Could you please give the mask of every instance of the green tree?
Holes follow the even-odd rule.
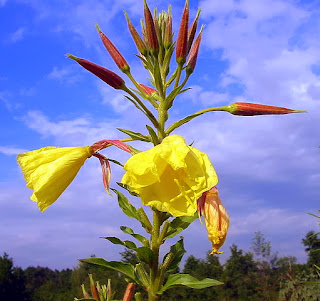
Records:
[[[29,297],[26,291],[25,284],[25,279],[23,271],[21,268],[17,268],[13,266],[13,261],[6,252],[0,258],[0,300],[28,301]]]
[[[246,301],[251,301],[261,300],[259,299],[261,296],[257,288],[257,283],[256,279],[257,271],[257,265],[253,258],[253,253],[245,253],[235,245],[232,245],[230,248],[231,254],[224,266],[223,280],[225,284],[224,296],[224,300],[229,301],[229,300]]]
[[[305,247],[305,251],[307,252],[308,256],[308,264],[309,266],[313,266],[315,265],[320,266],[320,239],[318,238],[318,234],[313,231],[309,231],[306,235],[304,239],[302,239],[302,242]]]

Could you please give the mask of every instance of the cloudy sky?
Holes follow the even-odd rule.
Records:
[[[122,10],[126,10],[137,27],[142,16],[142,1],[130,0],[69,0],[0,0],[0,124],[0,253],[8,252],[18,266],[40,265],[58,269],[76,266],[78,258],[85,258],[93,254],[112,260],[120,259],[119,252],[124,250],[98,238],[102,236],[126,237],[118,228],[123,224],[139,230],[139,225],[122,214],[117,205],[116,197],[107,196],[102,185],[99,162],[94,158],[87,161],[72,184],[54,205],[42,214],[30,199],[31,191],[27,188],[16,162],[17,153],[48,146],[78,146],[89,145],[98,140],[124,138],[124,134],[117,132],[117,127],[145,132],[145,119],[138,112],[133,116],[133,108],[119,92],[110,88],[69,59],[64,58],[67,52],[88,59],[120,73],[102,45],[94,26],[96,22],[121,51],[129,62],[134,77],[141,83],[148,84],[147,75],[136,55],[136,49],[127,30]],[[318,230],[317,220],[306,213],[319,210],[320,154],[319,118],[320,100],[320,6],[318,0],[232,0],[218,1],[206,0],[202,1],[190,1],[192,20],[198,7],[202,8],[201,23],[206,24],[197,68],[188,84],[193,89],[178,98],[170,113],[170,122],[204,108],[244,101],[308,110],[308,114],[296,114],[281,116],[241,117],[222,113],[209,113],[185,125],[175,132],[184,136],[189,144],[194,141],[194,147],[208,153],[219,175],[221,197],[230,214],[231,225],[222,260],[229,255],[229,246],[234,243],[249,252],[251,238],[255,231],[261,231],[272,244],[272,250],[281,256],[294,255],[303,263],[306,259],[301,240],[310,229]],[[184,233],[187,252],[202,258],[210,248],[205,228],[197,221]],[[184,3],[179,0],[171,1],[175,29],[177,29]],[[108,149],[103,153],[109,157],[125,162],[129,157],[116,149]],[[163,10],[171,3],[157,0],[148,2],[150,6]],[[113,171],[113,183],[121,178],[123,172],[115,167]],[[139,201],[133,198],[133,203],[139,207]]]

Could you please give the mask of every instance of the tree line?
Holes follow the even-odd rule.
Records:
[[[275,300],[280,301],[313,301],[320,300],[320,280],[317,267],[320,267],[320,239],[316,233],[310,230],[302,241],[308,256],[308,261],[304,264],[297,263],[297,258],[290,256],[278,257],[276,253],[272,253],[271,245],[261,232],[256,232],[252,240],[251,252],[245,252],[233,244],[230,248],[231,254],[224,264],[220,263],[218,256],[213,256],[208,253],[204,260],[191,255],[187,258],[183,267],[177,272],[188,273],[200,280],[204,278],[212,278],[222,281],[225,285],[199,290],[182,287],[172,289],[166,292],[162,299],[168,301],[196,301],[200,300],[207,301],[253,301],[262,300],[271,301]],[[28,267],[24,269],[14,266],[13,261],[6,252],[0,258],[0,300],[17,301],[72,301],[75,297],[82,298],[81,286],[83,283],[88,290],[89,284],[88,274],[92,274],[95,280],[102,284],[106,283],[111,278],[112,289],[115,293],[115,299],[121,299],[126,287],[126,282],[121,275],[113,271],[103,271],[83,263],[73,269],[53,270],[46,267]],[[121,253],[122,262],[135,263],[136,259],[135,254],[128,249]]]

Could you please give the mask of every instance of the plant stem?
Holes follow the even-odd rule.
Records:
[[[150,268],[150,284],[148,292],[148,301],[153,301],[158,299],[157,295],[155,293],[160,289],[159,286],[159,254],[160,244],[159,240],[160,226],[161,226],[160,221],[160,214],[161,214],[158,210],[154,210],[153,217],[153,224],[151,236],[151,248],[154,254],[154,260]]]

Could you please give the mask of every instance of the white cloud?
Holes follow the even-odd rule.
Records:
[[[79,75],[75,72],[74,71],[72,67],[68,68],[64,67],[65,68],[60,68],[54,65],[53,70],[46,76],[50,79],[57,80],[60,82],[74,83],[78,81],[79,79]]]
[[[20,148],[19,148],[8,146],[0,146],[0,153],[7,155],[16,155],[20,153],[26,152],[28,150]]]
[[[114,111],[118,113],[124,112],[130,108],[132,109],[133,105],[128,99],[124,97],[122,93],[119,93],[119,91],[114,91],[114,89],[110,87],[103,82],[99,81],[97,84],[98,89],[102,98],[102,103],[111,106]]]
[[[8,43],[15,43],[22,40],[25,36],[26,32],[26,28],[24,27],[19,27],[16,31],[12,33],[8,39],[5,41]],[[1,2],[0,4],[1,6]]]
[[[0,7],[4,6],[6,4],[7,0],[0,0]]]
[[[57,143],[66,144],[69,146],[74,146],[90,144],[98,140],[105,139],[111,139],[115,137],[116,133],[116,127],[112,121],[106,122],[94,123],[91,117],[80,117],[73,120],[64,120],[55,122],[51,121],[41,111],[29,111],[23,119],[27,126],[45,137],[54,137],[56,142]]]
[[[214,20],[209,23],[205,31],[204,43],[210,48],[223,48],[223,58],[229,62],[229,66],[221,78],[221,83],[234,81],[245,86],[245,96],[249,99],[253,99],[269,104],[288,105],[301,103],[302,107],[310,97],[307,92],[315,86],[319,86],[319,78],[311,72],[311,66],[320,60],[317,37],[311,38],[308,32],[299,33],[300,28],[309,20],[315,17],[307,11],[287,1],[272,1],[272,5],[267,1],[263,0],[259,1],[245,0],[247,1],[227,1],[228,5],[224,5],[224,10],[216,10],[216,3],[209,1],[205,1],[200,5],[204,7],[203,13],[206,18],[214,16]],[[294,41],[298,38],[308,42],[306,47],[301,47]]]

